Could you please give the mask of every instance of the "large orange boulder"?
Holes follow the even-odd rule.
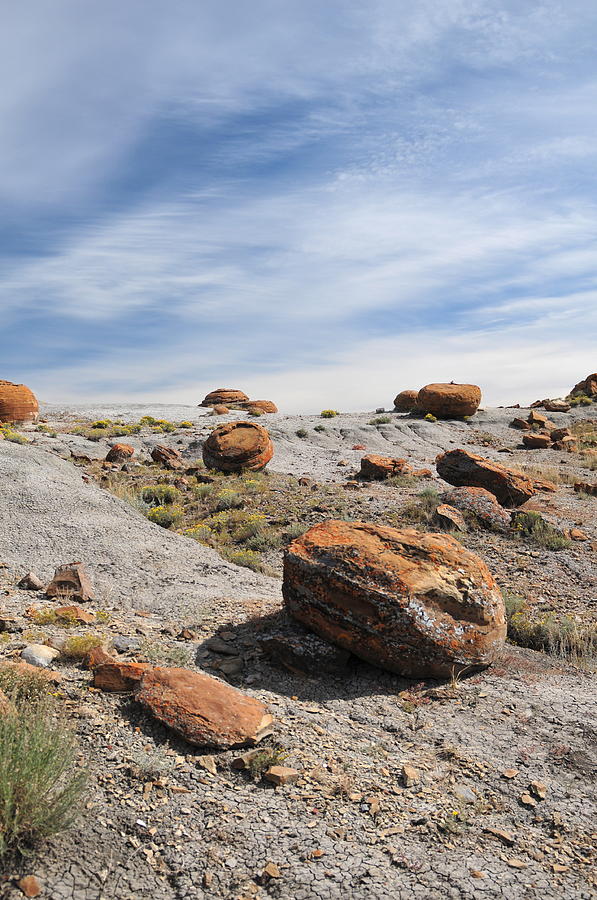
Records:
[[[410,412],[416,407],[417,403],[418,391],[414,390],[403,390],[394,398],[394,407],[397,411],[404,412]]]
[[[441,478],[454,486],[483,487],[494,495],[503,507],[518,507],[536,493],[543,491],[557,491],[556,486],[550,482],[534,479],[516,470],[507,468],[498,463],[461,449],[456,449],[439,455],[436,459],[436,468]]]
[[[263,427],[255,423],[246,421],[237,421],[218,426],[209,436],[203,446],[203,461],[208,469],[214,469],[224,472],[238,472],[246,470],[261,470],[271,460],[274,450],[268,431]]]
[[[39,411],[38,401],[32,391],[23,384],[17,384],[4,380],[0,380],[0,423],[18,424],[37,421]]]
[[[270,414],[277,413],[278,409],[275,403],[269,400],[249,400],[236,404],[236,406],[249,412],[257,411],[263,413]]]
[[[582,381],[576,384],[572,389],[570,393],[571,396],[580,395],[584,395],[590,397],[597,396],[597,373],[590,374]],[[0,418],[1,420],[1,413]]]
[[[427,385],[418,392],[416,408],[425,413],[430,413],[439,418],[459,418],[473,415],[477,410],[481,401],[481,391],[478,386],[470,384],[437,383]]]
[[[106,462],[113,462],[117,463],[122,462],[126,462],[132,458],[135,452],[133,447],[129,445],[121,443],[116,443],[109,450],[105,458]]]
[[[200,406],[206,407],[218,405],[228,406],[245,402],[249,400],[248,396],[243,392],[239,390],[226,388],[219,388],[206,395]]]
[[[261,702],[245,695],[234,688],[207,675],[180,668],[155,668],[143,676],[137,699],[152,715],[190,743],[197,746],[224,749],[255,744],[271,732],[273,719]]]
[[[321,636],[375,665],[411,677],[444,677],[465,669],[483,668],[492,662],[503,644],[506,632],[504,605],[499,589],[484,562],[449,535],[396,529],[369,523],[330,520],[314,526],[287,547],[284,563],[283,597],[289,613]]]

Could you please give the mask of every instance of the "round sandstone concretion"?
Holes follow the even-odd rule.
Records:
[[[394,400],[394,407],[397,411],[404,412],[409,412],[413,410],[417,403],[418,391],[414,390],[403,390],[398,394]]]
[[[418,392],[416,408],[425,413],[430,413],[439,418],[457,418],[474,415],[481,402],[481,391],[478,386],[470,384],[435,383],[427,385]]]
[[[238,421],[219,426],[210,434],[203,446],[203,461],[208,469],[214,469],[224,472],[238,472],[246,470],[258,470],[263,469],[273,456],[274,448],[268,431],[258,424],[246,421]]]
[[[17,424],[36,421],[39,413],[38,401],[32,391],[23,384],[17,384],[4,380],[0,380],[0,423]]]
[[[219,388],[207,394],[200,406],[205,407],[219,405],[230,406],[228,405],[243,403],[249,400],[248,396],[240,390],[224,388]]]
[[[108,452],[105,459],[108,462],[126,462],[132,458],[135,452],[133,447],[129,445],[121,443],[115,443]]]
[[[250,400],[239,404],[238,404],[241,408],[250,412],[254,410],[264,413],[270,414],[271,413],[277,413],[278,409],[275,403],[269,400]]]
[[[329,520],[314,526],[288,546],[284,561],[283,597],[289,613],[320,636],[377,666],[411,677],[446,677],[464,669],[471,670],[485,667],[493,661],[503,645],[506,633],[504,605],[498,586],[483,561],[449,535],[396,529],[370,523]]]

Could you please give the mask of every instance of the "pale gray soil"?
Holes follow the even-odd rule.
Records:
[[[592,898],[591,861],[595,815],[594,681],[590,674],[550,657],[508,646],[501,661],[490,670],[453,685],[433,700],[424,691],[433,684],[417,685],[353,660],[343,675],[298,676],[267,662],[258,641],[282,624],[280,582],[228,564],[213,551],[152,525],[125,503],[87,482],[69,460],[71,451],[102,459],[109,445],[62,434],[55,438],[28,430],[33,447],[0,442],[0,564],[0,615],[15,617],[2,654],[19,653],[33,628],[23,613],[30,604],[45,605],[44,595],[17,590],[15,584],[28,568],[47,580],[56,564],[81,558],[86,564],[101,597],[90,608],[112,608],[112,620],[96,628],[108,637],[131,637],[153,652],[223,676],[228,661],[235,660],[234,684],[264,701],[276,717],[276,731],[267,746],[281,748],[302,776],[295,785],[275,788],[229,768],[235,752],[216,754],[217,775],[202,767],[200,754],[148,720],[131,698],[89,691],[90,673],[58,660],[65,706],[77,730],[91,775],[88,803],[75,829],[52,840],[37,858],[8,872],[0,897],[22,898],[11,877],[33,871],[44,884],[43,896],[60,900],[172,900],[257,897],[284,900],[443,900]],[[257,420],[271,431],[276,450],[271,469],[331,481],[345,480],[363,455],[352,444],[431,467],[436,453],[457,445],[512,465],[533,464],[569,470],[585,480],[595,480],[576,455],[517,449],[521,435],[506,426],[521,410],[484,411],[468,423],[426,423],[390,413],[391,423],[377,427],[366,424],[376,414],[342,415],[333,420],[278,414]],[[595,552],[587,541],[561,553],[505,551],[497,536],[471,535],[467,545],[484,556],[501,585],[524,584],[525,593],[538,583],[554,604],[560,595],[587,609],[595,596]],[[145,456],[156,442],[179,447],[189,460],[201,455],[201,441],[214,425],[238,416],[204,419],[205,411],[187,407],[95,407],[81,411],[44,407],[51,426],[76,417],[136,420],[142,415],[198,422],[190,432],[122,437]],[[596,541],[595,498],[579,499],[567,485],[545,500],[554,519],[581,526]],[[373,485],[366,498],[371,505],[396,502],[400,490]],[[520,799],[534,780],[546,784],[545,798],[528,806]],[[213,652],[206,642],[221,629],[231,647],[227,656]],[[401,772],[405,762],[418,770],[418,783],[406,788]],[[178,640],[181,626],[194,626],[198,635],[189,641]],[[558,425],[591,414],[552,414]],[[268,862],[279,866],[280,878],[261,874]],[[46,637],[65,633],[49,625]],[[307,428],[307,439],[295,436],[298,428]]]

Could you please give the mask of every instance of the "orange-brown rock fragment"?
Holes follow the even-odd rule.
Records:
[[[576,384],[570,392],[571,396],[580,395],[591,397],[597,396],[597,372],[589,375],[582,381]]]
[[[522,440],[524,446],[530,449],[546,449],[550,447],[552,442],[549,434],[541,433],[527,433],[523,435]]]
[[[137,698],[155,717],[190,743],[197,746],[224,749],[256,744],[271,731],[272,718],[262,703],[207,675],[180,668],[156,668],[144,675]]]
[[[39,410],[38,402],[32,391],[23,384],[17,384],[4,380],[0,380],[0,423],[17,424],[37,421]]]
[[[151,457],[153,461],[168,469],[177,469],[182,467],[183,461],[181,454],[177,449],[168,447],[163,445],[156,445],[151,452]]]
[[[93,588],[83,564],[79,562],[75,562],[56,567],[53,579],[46,589],[46,596],[55,597],[81,602],[87,602],[93,599],[94,593]]]
[[[450,536],[390,528],[369,523],[332,521],[319,523],[289,545],[285,555],[283,593],[286,606],[291,615],[320,635],[373,664],[405,675],[419,677],[442,677],[466,668],[481,668],[490,664],[503,644],[506,631],[503,603],[499,589],[484,563]]]
[[[247,410],[249,412],[255,411],[267,414],[277,413],[278,409],[275,403],[269,400],[248,400],[236,404],[239,408]]]
[[[418,390],[403,390],[394,398],[394,409],[401,412],[410,412],[416,407],[418,394]]]
[[[399,459],[381,456],[376,454],[369,454],[361,458],[361,464],[360,477],[367,480],[378,480],[401,474],[408,474],[412,473],[412,468],[405,459]]]
[[[103,662],[93,667],[93,682],[94,686],[104,691],[115,692],[136,691],[145,673],[150,670],[150,666],[145,664],[112,660],[108,662]]]
[[[67,606],[62,606],[53,610],[58,618],[67,621],[75,621],[84,624],[92,624],[95,620],[95,614],[90,613],[75,605],[71,605]],[[51,609],[51,607],[46,608]]]
[[[210,434],[203,446],[203,461],[208,469],[214,469],[225,472],[239,472],[247,470],[261,470],[271,460],[274,450],[268,431],[256,423],[244,421],[238,421],[219,426]]]
[[[450,484],[457,486],[465,486],[482,487],[494,494],[501,505],[508,507],[519,506],[536,493],[542,491],[557,491],[556,486],[550,482],[533,479],[516,470],[507,468],[498,463],[461,449],[456,449],[439,455],[436,459],[436,467],[439,475]]]
[[[115,443],[108,452],[105,458],[106,462],[119,462],[123,463],[126,462],[132,458],[135,452],[133,447],[129,445],[121,443]]]
[[[481,400],[481,391],[478,386],[470,384],[436,383],[424,386],[418,393],[416,408],[424,413],[430,413],[440,418],[459,418],[473,415],[479,407]]]

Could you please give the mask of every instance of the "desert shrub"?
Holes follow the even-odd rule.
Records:
[[[508,640],[512,643],[532,649],[542,651],[583,664],[593,662],[597,656],[597,622],[579,623],[569,616],[558,617],[551,612],[538,618],[531,617],[531,608],[523,597],[505,591],[504,598],[508,630]]]
[[[179,427],[185,429],[189,429],[193,427],[193,423],[189,421],[183,421],[179,423]]]
[[[430,422],[435,422],[437,421],[437,417],[430,413],[428,413],[424,416],[424,420]]]
[[[139,425],[143,427],[148,426],[155,426],[159,424],[159,421],[151,416],[147,415],[139,418]]]
[[[405,505],[402,509],[402,513],[406,518],[412,522],[417,522],[423,524],[429,524],[433,519],[437,507],[440,502],[440,498],[438,493],[433,487],[428,487],[419,493],[417,497]]]
[[[264,413],[262,410],[255,408],[249,410],[249,415],[253,417],[260,417],[264,415]]]
[[[512,526],[521,536],[537,546],[547,550],[561,550],[570,546],[570,541],[565,535],[552,525],[544,520],[540,514],[535,512],[517,512],[512,517]]]
[[[103,486],[115,496],[128,503],[144,515],[148,512],[149,506],[142,498],[138,492],[138,489],[134,487],[129,483],[118,478],[109,477]]]
[[[242,476],[241,481],[242,489],[249,494],[257,494],[265,492],[267,489],[267,484],[262,475],[246,474]]]
[[[382,483],[395,487],[408,487],[416,485],[418,479],[414,476],[406,474],[398,474],[396,475],[390,476]]]
[[[30,616],[31,620],[38,626],[49,625],[54,625],[66,628],[72,627],[78,624],[77,617],[73,612],[67,611],[59,611],[47,606],[47,608],[31,611]]]
[[[319,425],[314,426],[314,431],[321,433],[327,431],[326,427],[322,424],[317,424]]]
[[[190,661],[190,652],[188,648],[184,646],[171,647],[167,645],[159,643],[155,641],[145,640],[142,644],[139,651],[139,655],[148,662],[154,665],[161,665],[183,667],[189,666]]]
[[[209,527],[217,544],[242,543],[261,532],[266,520],[263,514],[236,509],[222,510],[206,518],[201,524]]]
[[[277,549],[282,546],[283,541],[282,536],[271,529],[261,529],[258,533],[248,538],[245,543],[246,548],[258,552],[264,552],[268,550]]]
[[[97,420],[90,425],[90,428],[93,429],[103,430],[109,428],[113,424],[111,420],[106,419],[104,420]]]
[[[302,438],[306,438],[308,435],[308,431],[304,428],[300,427],[302,428],[297,429],[295,433],[297,437]]]
[[[285,537],[289,542],[301,536],[305,533],[308,528],[308,526],[300,522],[296,522],[289,525],[285,530]]]
[[[82,660],[86,658],[92,650],[103,645],[104,640],[101,636],[89,634],[87,635],[73,635],[67,639],[61,651],[62,655],[67,658],[78,660]]]
[[[179,524],[183,517],[184,511],[180,506],[172,505],[165,506],[160,505],[151,508],[146,514],[148,519],[152,522],[164,528],[170,528],[172,525]]]
[[[288,754],[282,747],[267,747],[258,751],[249,761],[247,765],[247,769],[249,773],[255,780],[259,780],[268,769],[273,766],[280,765],[287,759]]]
[[[192,491],[195,497],[199,499],[205,499],[209,497],[215,493],[219,489],[219,485],[216,483],[202,483],[192,487]]]
[[[36,702],[48,694],[49,683],[43,672],[20,668],[18,663],[9,663],[0,664],[0,690],[8,697],[10,701],[18,707]]]
[[[201,543],[209,543],[212,533],[210,527],[206,524],[200,523],[184,530],[183,534]]]
[[[242,507],[244,502],[242,496],[237,492],[231,489],[226,489],[217,495],[217,510],[220,511],[224,510],[237,509]]]
[[[339,411],[331,409],[325,409],[327,410],[323,410],[320,414],[322,418],[331,418],[335,417],[339,415]]]
[[[258,552],[247,549],[224,548],[219,548],[220,555],[225,559],[239,566],[246,567],[257,572],[263,572],[265,567]]]
[[[0,432],[4,437],[8,441],[19,444],[28,444],[29,440],[23,435],[17,432],[7,425],[0,425]]]
[[[592,404],[592,399],[586,396],[581,396],[579,399],[579,404],[582,406],[587,406]]]
[[[42,424],[37,425],[36,430],[41,433],[45,434],[51,437],[57,437],[57,432],[52,429],[47,425],[42,423]]]
[[[145,502],[154,506],[161,506],[173,504],[179,501],[182,495],[181,491],[172,485],[164,484],[147,485],[142,489],[141,496]]]
[[[377,426],[391,423],[392,420],[390,416],[385,415],[381,416],[369,420],[368,424],[373,426]]]
[[[0,716],[0,857],[11,851],[26,852],[38,841],[49,837],[69,826],[79,812],[86,779],[84,773],[77,770],[77,750],[73,735],[63,723],[54,718],[49,707],[42,703],[35,703],[12,714]]]

